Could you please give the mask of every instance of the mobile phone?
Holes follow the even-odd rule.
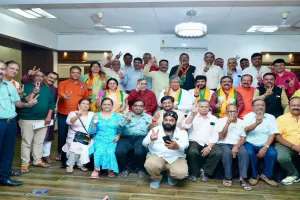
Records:
[[[167,143],[167,141],[172,142],[171,138],[169,138],[171,137],[167,135],[163,137],[162,137],[165,143]]]
[[[283,82],[288,83],[290,82],[290,80],[286,80]]]

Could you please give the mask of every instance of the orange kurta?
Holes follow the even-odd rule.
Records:
[[[58,88],[58,98],[59,96],[58,105],[58,113],[65,115],[68,115],[71,111],[75,111],[78,110],[78,103],[80,99],[85,98],[89,98],[88,91],[88,89],[85,83],[81,81],[79,81],[76,83],[70,79],[66,80],[59,83]],[[66,93],[70,94],[71,92],[70,99],[66,101],[63,97]]]
[[[243,119],[244,116],[249,113],[252,112],[252,104],[255,88],[251,87],[249,88],[245,88],[241,86],[237,87],[236,86],[235,90],[240,93],[243,98],[244,102],[244,109],[240,112],[239,117],[239,118]]]

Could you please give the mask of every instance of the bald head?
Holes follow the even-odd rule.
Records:
[[[117,72],[120,70],[120,65],[121,65],[119,60],[116,59],[112,61],[112,69]]]

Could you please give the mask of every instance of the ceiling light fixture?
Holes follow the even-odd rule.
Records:
[[[23,10],[26,12],[31,15],[35,16],[35,17],[39,18],[43,17],[43,16],[31,10]]]
[[[37,17],[26,12],[20,9],[8,9],[8,10],[24,17],[30,19],[37,18]]]
[[[256,25],[251,27],[246,31],[249,32],[264,32],[269,33],[274,32],[278,30],[278,26],[266,26],[260,25]]]
[[[32,8],[31,10],[47,18],[57,18],[55,16],[45,11],[40,8]]]
[[[207,32],[207,27],[205,24],[197,22],[184,22],[186,23],[181,23],[176,25],[175,28],[175,33],[180,36],[183,37],[200,37],[206,34]],[[194,10],[190,10],[186,12],[187,16],[191,18],[192,17],[196,15],[196,11]]]

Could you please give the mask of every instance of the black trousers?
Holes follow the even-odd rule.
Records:
[[[63,167],[65,164],[67,159],[66,157],[66,153],[62,151],[62,148],[64,144],[65,146],[67,136],[68,134],[68,126],[66,122],[67,118],[67,115],[62,115],[64,114],[57,113],[58,127],[58,153],[61,153],[61,157],[62,165]]]
[[[146,159],[147,150],[142,144],[142,142],[145,136],[129,136],[127,137],[121,137],[117,144],[116,150],[115,152],[120,172],[124,170],[139,170],[144,168],[145,159]]]
[[[0,180],[3,181],[9,180],[12,168],[12,166],[14,155],[17,127],[17,121],[13,121],[9,123],[5,122],[0,122]]]

